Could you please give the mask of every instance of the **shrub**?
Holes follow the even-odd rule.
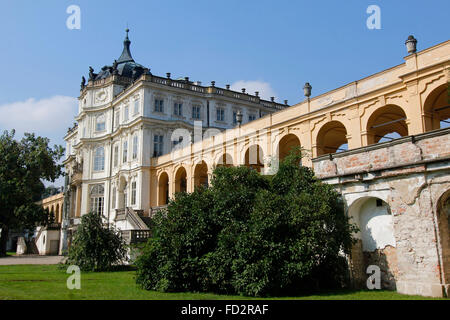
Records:
[[[88,271],[104,271],[111,270],[113,266],[121,264],[127,260],[127,247],[119,232],[112,227],[105,227],[100,216],[94,213],[90,213],[82,216],[81,223],[75,233],[68,254],[67,264],[73,264],[79,266],[81,270]]]
[[[355,230],[345,215],[342,201],[339,195],[332,187],[317,180],[309,168],[299,166],[300,152],[294,152],[280,164],[278,172],[272,177],[262,176],[247,167],[217,168],[209,188],[201,188],[190,194],[180,193],[170,202],[166,211],[159,214],[155,220],[154,236],[145,247],[143,255],[137,261],[137,283],[148,290],[171,291],[198,291],[261,296],[295,294],[307,291],[340,287],[346,282],[347,268],[344,254],[349,252],[352,242],[351,233]]]

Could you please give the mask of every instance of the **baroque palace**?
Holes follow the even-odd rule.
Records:
[[[334,186],[343,195],[348,215],[360,230],[355,236],[358,240],[348,258],[351,277],[356,286],[366,286],[367,266],[376,265],[381,269],[382,287],[403,293],[436,296],[450,296],[450,136],[450,40],[418,52],[416,48],[417,40],[410,36],[405,43],[408,53],[401,64],[315,97],[311,97],[311,84],[304,85],[305,100],[294,105],[261,99],[258,93],[238,92],[216,86],[214,81],[205,86],[188,78],[172,79],[170,73],[163,77],[153,75],[149,69],[135,62],[131,55],[127,29],[122,55],[109,66],[104,66],[97,74],[91,67],[88,81],[82,79],[76,123],[65,136],[67,157],[64,163],[67,175],[64,195],[44,201],[44,205],[58,201],[56,216],[61,230],[39,229],[40,252],[49,253],[49,247],[40,238],[58,233],[59,253],[66,251],[83,214],[94,211],[120,230],[129,242],[145,241],[150,235],[148,224],[155,211],[164,207],[177,191],[193,191],[196,186],[208,183],[215,167],[220,165],[249,166],[263,174],[271,174],[292,147],[301,146],[306,153],[302,164],[313,168],[317,177]]]

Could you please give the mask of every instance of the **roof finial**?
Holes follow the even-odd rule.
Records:
[[[133,58],[132,58],[130,50],[130,46],[131,42],[128,37],[129,30],[128,26],[125,30],[126,32],[126,37],[124,41],[124,46],[123,51],[117,62],[118,62],[118,64],[125,62],[134,62]]]

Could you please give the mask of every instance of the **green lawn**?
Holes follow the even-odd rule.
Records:
[[[69,275],[62,269],[55,265],[15,265],[13,266],[0,266],[0,299],[86,299],[93,300],[102,299],[163,300],[177,299],[200,300],[204,299],[213,300],[250,299],[242,296],[229,296],[212,294],[184,293],[162,293],[142,290],[136,286],[134,279],[135,271],[125,271],[93,273],[81,273],[81,290],[69,290],[66,286],[66,282]],[[319,295],[283,298],[281,299],[295,299],[318,300],[330,299],[337,300],[382,300],[405,299],[427,299],[419,296],[407,296],[388,291],[342,291],[333,293],[324,293]]]

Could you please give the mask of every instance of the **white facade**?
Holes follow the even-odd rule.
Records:
[[[129,51],[129,43],[128,36],[124,43],[124,52],[119,60],[119,64],[109,69],[112,73],[107,73],[105,66],[102,73],[90,75],[90,79],[87,85],[82,84],[76,125],[68,133],[65,138],[67,145],[66,171],[71,178],[70,207],[67,218],[73,218],[70,224],[77,224],[80,216],[91,211],[98,211],[111,223],[115,223],[117,209],[130,208],[148,213],[150,206],[150,161],[152,157],[169,153],[177,142],[181,142],[179,134],[172,137],[175,129],[184,129],[192,135],[195,121],[201,121],[203,129],[214,128],[222,130],[236,126],[235,113],[242,112],[242,124],[286,107],[273,101],[263,101],[258,97],[225,89],[215,88],[214,83],[209,87],[203,87],[187,80],[175,80],[153,76],[147,69],[138,77],[128,77],[125,73],[128,64],[137,69]],[[135,228],[125,220],[115,225],[124,231]],[[184,136],[182,143],[188,143],[189,137]],[[114,68],[122,70],[122,74],[118,71]]]

